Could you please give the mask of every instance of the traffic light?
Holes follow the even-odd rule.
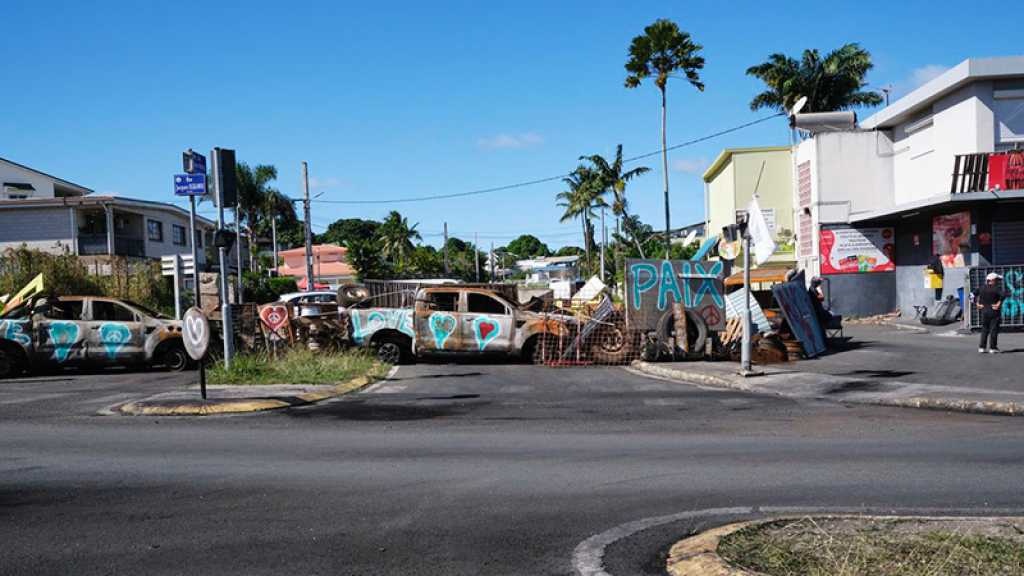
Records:
[[[216,174],[213,175],[217,182],[218,197],[215,200],[218,206],[226,208],[234,208],[237,204],[237,195],[235,151],[230,149],[214,148],[213,153],[215,161]]]

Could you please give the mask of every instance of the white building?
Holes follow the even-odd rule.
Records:
[[[989,166],[1015,165],[1024,155],[1011,152],[1024,144],[1024,56],[966,60],[861,122],[855,130],[816,133],[796,145],[794,156],[794,220],[797,230],[797,258],[801,267],[828,280],[833,306],[843,314],[866,315],[933,304],[935,293],[924,284],[924,268],[938,253],[945,266],[944,295],[953,294],[964,285],[968,267],[1024,263],[1024,187],[1020,180],[990,172]]]
[[[0,197],[0,250],[24,246],[53,253],[69,253],[85,257],[88,261],[102,262],[111,256],[156,259],[166,255],[191,253],[188,211],[170,204],[110,196],[96,196],[92,190],[0,157],[0,182],[2,186]],[[205,247],[210,240],[216,224],[204,218],[197,217],[197,255],[201,267],[206,266]]]

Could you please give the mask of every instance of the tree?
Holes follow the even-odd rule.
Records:
[[[588,270],[592,269],[591,254],[591,248],[593,233],[591,222],[596,207],[607,206],[602,196],[603,192],[600,180],[592,169],[581,164],[567,177],[562,179],[569,189],[560,193],[555,197],[559,200],[557,204],[565,209],[559,222],[565,222],[575,218],[580,220],[583,232]]]
[[[674,22],[666,19],[660,19],[645,28],[644,34],[634,38],[629,49],[629,59],[625,65],[628,75],[624,83],[627,88],[637,88],[644,79],[651,77],[661,94],[661,131],[664,184],[665,226],[666,234],[665,249],[667,258],[671,250],[670,237],[669,178],[667,156],[666,116],[666,91],[668,78],[677,78],[674,74],[680,71],[684,73],[686,80],[698,90],[703,92],[704,86],[699,75],[699,70],[703,69],[705,59],[699,53],[703,46],[693,42],[689,34],[680,30]]]
[[[551,254],[549,247],[533,235],[524,234],[511,241],[507,246],[507,251],[517,255],[522,258],[527,258],[537,256],[547,256]]]
[[[363,281],[367,279],[387,279],[393,274],[387,263],[382,260],[379,246],[375,239],[351,239],[347,245],[348,250],[347,255],[348,260],[356,271],[358,280]]]
[[[337,244],[346,247],[351,240],[371,240],[376,237],[381,226],[378,221],[356,218],[338,219],[328,226],[327,230],[322,234],[318,238],[320,242]]]
[[[418,224],[409,226],[407,218],[403,217],[399,212],[392,210],[379,228],[380,249],[383,256],[390,259],[398,271],[401,271],[404,259],[410,254],[414,246],[412,240],[421,240],[421,235],[415,229]]]
[[[616,232],[621,233],[620,223],[622,218],[628,216],[628,204],[625,193],[627,183],[634,178],[650,171],[648,167],[639,167],[623,172],[622,144],[617,146],[614,160],[610,163],[600,155],[583,156],[580,160],[586,160],[591,163],[605,193],[612,192],[612,209],[616,219]]]
[[[576,256],[583,255],[585,251],[581,248],[576,246],[563,246],[556,251],[555,255],[560,257],[565,256]]]
[[[751,111],[766,108],[783,112],[789,111],[801,96],[807,96],[807,102],[803,109],[806,112],[825,112],[841,110],[862,106],[876,106],[882,103],[882,97],[878,93],[862,90],[866,85],[865,76],[873,66],[870,53],[855,43],[848,43],[822,57],[816,49],[805,50],[800,61],[780,53],[771,54],[766,62],[747,69],[746,74],[763,80],[768,89],[754,97],[750,104]]]
[[[277,236],[276,232],[278,228],[292,227],[297,221],[293,203],[278,190],[269,184],[278,178],[275,166],[262,164],[251,167],[242,161],[236,164],[236,183],[240,208],[240,220],[254,236]]]

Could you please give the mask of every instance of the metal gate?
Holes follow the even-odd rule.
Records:
[[[970,269],[969,278],[969,287],[972,294],[985,284],[985,275],[994,272],[1003,277],[1002,285],[1005,293],[1005,298],[1001,306],[1002,314],[1002,326],[1007,327],[1024,327],[1024,264],[1009,266],[974,267]],[[970,328],[980,328],[980,317],[979,312],[973,304],[968,303],[967,306],[970,311]]]

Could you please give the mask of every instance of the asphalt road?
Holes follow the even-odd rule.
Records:
[[[166,373],[100,374],[70,381],[0,382],[0,574],[576,574],[573,556],[581,542],[625,523],[682,512],[745,506],[972,509],[1024,509],[1023,419],[809,402],[708,390],[641,377],[617,368],[551,368],[478,364],[403,366],[394,379],[343,399],[289,411],[228,417],[164,418],[97,416],[94,411],[112,398],[180,386],[186,377]],[[665,547],[684,532],[734,516],[712,510],[609,541],[603,563],[611,574],[656,573]]]

